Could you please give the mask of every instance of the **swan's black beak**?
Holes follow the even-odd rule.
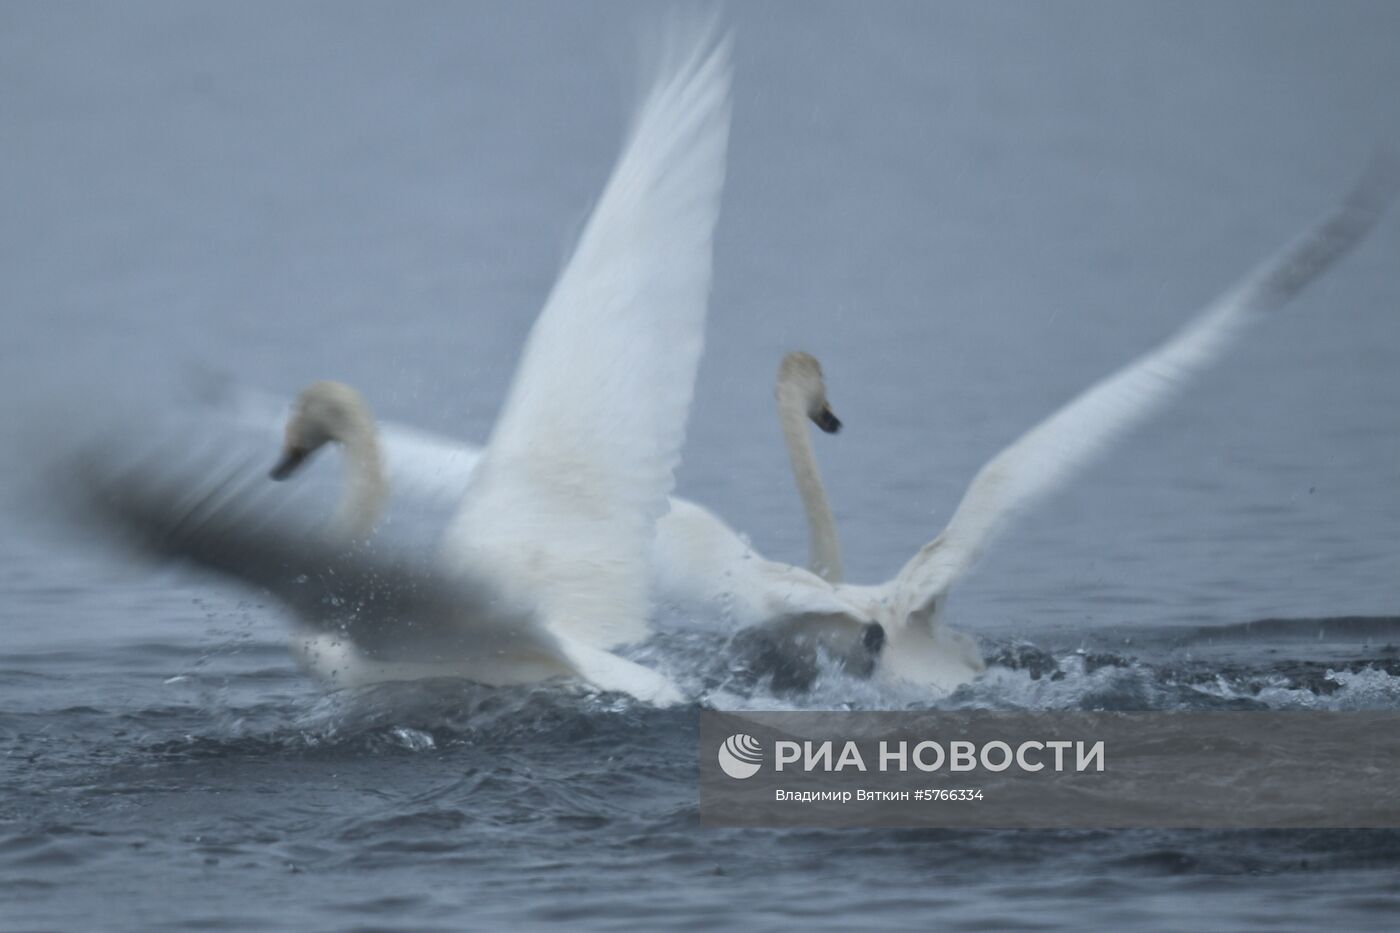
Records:
[[[308,449],[301,447],[289,447],[284,448],[282,457],[269,473],[271,479],[279,481],[284,480],[292,476],[301,465],[306,461],[310,454]]]
[[[812,416],[812,421],[824,432],[830,434],[834,434],[840,431],[842,424],[828,405],[824,405],[822,409],[816,415]]]

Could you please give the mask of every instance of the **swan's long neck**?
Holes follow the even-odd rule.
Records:
[[[780,386],[778,394],[779,416],[796,484],[801,496],[809,528],[809,569],[830,583],[839,583],[845,578],[835,519],[817,465],[807,421],[805,400],[797,393]]]
[[[348,429],[341,431],[337,438],[344,448],[346,482],[335,521],[337,529],[352,540],[363,540],[369,536],[384,510],[388,494],[388,485],[376,429],[369,411],[358,411]]]

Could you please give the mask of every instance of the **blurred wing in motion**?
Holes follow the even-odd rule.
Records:
[[[336,687],[355,687],[377,682],[444,677],[462,678],[493,687],[570,677],[662,706],[682,701],[681,693],[662,675],[630,661],[555,635],[530,612],[512,609],[485,580],[442,570],[435,552],[378,537],[373,544],[349,544],[325,522],[325,503],[268,480],[264,458],[238,460],[219,454],[181,458],[174,446],[151,446],[139,460],[123,462],[124,447],[91,447],[79,462],[74,488],[84,494],[82,520],[134,534],[145,551],[183,560],[273,595],[296,615],[298,625],[291,641],[295,655],[312,673]]]
[[[608,648],[646,636],[648,557],[656,519],[666,511],[703,342],[703,328],[710,287],[712,244],[724,174],[729,118],[730,42],[711,27],[668,42],[669,54],[635,118],[628,142],[574,252],[528,337],[509,395],[446,542],[444,559],[457,566],[481,568],[494,580],[508,581],[512,597],[537,608],[557,633],[597,648]]]
[[[1085,391],[990,460],[974,478],[945,531],[907,563],[893,583],[900,618],[931,620],[937,601],[966,573],[1010,520],[1062,487],[1120,436],[1165,406],[1190,380],[1232,348],[1248,328],[1291,299],[1353,247],[1368,233],[1395,195],[1399,179],[1394,161],[1379,158],[1339,207],[1252,272],[1165,343]]]
[[[538,679],[510,669],[512,663],[533,667],[553,665],[554,673],[564,673],[554,638],[526,614],[505,612],[488,586],[475,578],[442,574],[432,553],[404,546],[350,545],[325,522],[325,509],[314,508],[314,498],[267,479],[265,459],[239,460],[217,455],[182,457],[173,447],[153,445],[138,460],[123,462],[123,451],[113,446],[90,448],[80,463],[75,487],[86,494],[86,518],[134,533],[147,551],[187,560],[219,574],[269,592],[296,614],[304,632],[349,640],[363,658],[384,662],[430,664],[453,660],[463,675],[488,685]]]

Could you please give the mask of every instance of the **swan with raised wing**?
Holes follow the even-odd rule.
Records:
[[[672,36],[665,61],[633,120],[630,135],[601,197],[527,339],[502,411],[459,496],[457,512],[434,555],[425,559],[371,535],[386,489],[372,417],[357,418],[356,396],[346,386],[321,385],[309,394],[287,436],[288,456],[275,472],[286,476],[315,447],[333,437],[347,445],[353,466],[344,504],[331,527],[293,520],[288,509],[275,509],[240,467],[223,482],[144,460],[133,470],[90,460],[88,470],[102,512],[144,532],[153,546],[274,592],[299,616],[296,652],[316,673],[340,686],[443,675],[501,686],[563,676],[665,705],[682,698],[666,676],[611,652],[648,632],[648,556],[656,520],[666,510],[701,352],[729,124],[730,42],[709,26]]]
[[[829,405],[819,362],[806,353],[789,353],[780,365],[777,394],[780,421],[809,526],[811,552],[807,569],[764,558],[717,515],[700,505],[673,496],[668,513],[658,521],[651,558],[652,592],[657,600],[725,614],[742,626],[756,627],[782,651],[810,656],[819,647],[848,667],[948,691],[975,676],[984,666],[974,640],[942,623],[945,598],[1010,521],[1066,484],[1122,435],[1164,407],[1190,379],[1221,358],[1256,323],[1287,302],[1361,240],[1396,193],[1394,164],[1382,160],[1374,166],[1336,209],[1260,265],[1165,342],[1089,388],[996,455],[975,476],[947,527],[882,585],[844,583],[835,521],[818,471],[805,419],[830,432],[841,427]],[[469,445],[390,424],[383,427],[394,487],[450,495],[452,479],[470,475],[477,451]],[[254,404],[244,409],[266,419],[267,406]]]

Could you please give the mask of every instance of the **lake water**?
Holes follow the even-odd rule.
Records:
[[[443,683],[323,696],[285,652],[286,619],[258,595],[183,568],[145,564],[63,522],[42,473],[64,439],[103,427],[113,412],[182,406],[192,372],[215,370],[287,395],[317,377],[356,383],[383,415],[480,441],[504,394],[521,341],[610,166],[628,116],[643,6],[550,3],[30,4],[0,8],[0,509],[0,928],[457,929],[566,923],[579,928],[1206,929],[1389,926],[1400,903],[1400,836],[1384,832],[759,832],[700,828],[695,772],[699,704],[880,708],[911,701],[829,671],[808,695],[779,695],[736,674],[723,620],[665,616],[639,656],[676,673],[698,703],[666,711],[553,689],[493,691]],[[771,556],[800,562],[806,533],[774,418],[771,383],[782,352],[801,347],[822,358],[843,433],[816,439],[854,580],[883,580],[943,525],[979,464],[1077,390],[1164,336],[1234,278],[1332,205],[1376,146],[1398,138],[1400,6],[1384,3],[736,4],[735,118],[709,333],[678,489],[731,519]],[[1050,505],[1025,518],[958,592],[948,618],[980,639],[992,669],[945,705],[1051,709],[1400,708],[1400,213],[1298,302]]]

